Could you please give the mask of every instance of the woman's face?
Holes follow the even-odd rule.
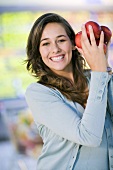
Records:
[[[50,23],[46,25],[44,29],[41,37],[39,49],[43,62],[54,72],[60,75],[65,72],[72,72],[72,66],[71,62],[72,56],[72,49],[74,49],[74,48],[64,28],[61,24],[57,23]]]

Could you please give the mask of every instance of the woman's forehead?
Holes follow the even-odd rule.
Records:
[[[63,35],[67,35],[65,29],[62,24],[58,23],[50,23],[46,25],[42,33],[42,37],[47,36],[53,35],[58,36],[62,34]]]

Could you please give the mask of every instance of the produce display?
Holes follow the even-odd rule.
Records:
[[[110,40],[112,36],[112,32],[111,31],[108,27],[103,25],[101,26],[97,23],[93,21],[89,21],[85,23],[85,25],[87,36],[90,42],[89,24],[90,25],[91,25],[93,29],[94,34],[97,46],[99,45],[100,35],[102,30],[104,33],[104,48],[103,46],[104,50],[105,54],[106,52],[106,48],[108,47],[106,47]],[[82,31],[79,31],[75,36],[75,43],[78,48],[82,48],[81,41],[81,39]]]
[[[21,110],[17,113],[13,115],[11,115],[11,119],[10,117],[8,121],[9,130],[12,142],[13,142],[16,148],[19,153],[28,155],[33,157],[37,157],[38,151],[39,153],[40,147],[38,147],[42,145],[42,140],[38,133],[37,129],[33,120],[33,118],[31,112],[30,113],[29,109],[23,109],[25,110]]]

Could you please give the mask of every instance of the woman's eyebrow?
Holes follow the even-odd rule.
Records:
[[[58,38],[61,37],[66,37],[66,35],[61,35],[57,36]]]
[[[48,40],[50,38],[43,38],[45,39],[41,39],[40,42],[45,41],[43,40]]]
[[[64,35],[58,35],[57,38],[63,37],[67,37]],[[48,40],[50,38],[43,38],[45,39],[41,39],[40,43],[41,42],[45,40]]]

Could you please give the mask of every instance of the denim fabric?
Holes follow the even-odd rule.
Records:
[[[89,86],[90,90],[86,108],[85,109],[79,104],[68,100],[56,89],[52,89],[38,83],[32,83],[27,89],[25,95],[28,105],[31,110],[40,135],[41,135],[44,143],[41,154],[38,158],[37,165],[37,170],[113,170],[113,76],[111,76],[106,72],[91,72],[91,78],[89,81]]]

